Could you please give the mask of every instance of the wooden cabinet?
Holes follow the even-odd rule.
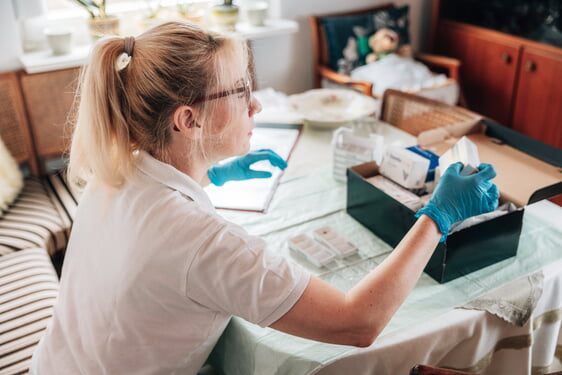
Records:
[[[520,60],[520,69],[518,77],[518,85],[515,97],[511,122],[513,129],[562,149],[562,52],[554,53],[541,49],[530,47],[525,47],[522,52]]]
[[[562,49],[488,29],[439,18],[438,14],[434,24],[434,52],[461,59],[460,80],[467,105],[470,109],[493,119],[522,133],[556,147],[562,148],[562,86],[559,81],[562,76]]]

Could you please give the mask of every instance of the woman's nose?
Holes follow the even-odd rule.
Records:
[[[251,95],[249,113],[250,118],[256,114],[261,112],[263,108],[261,104],[257,98],[253,95]]]

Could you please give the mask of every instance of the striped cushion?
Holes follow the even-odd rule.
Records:
[[[0,256],[19,250],[32,247],[42,247],[48,250],[49,254],[53,255],[56,251],[63,250],[66,246],[71,225],[71,220],[53,190],[47,183],[35,178],[28,178],[19,196],[0,218]]]
[[[81,194],[76,188],[67,182],[65,171],[47,175],[47,180],[52,190],[65,211],[67,217],[69,217],[73,222],[76,212],[79,198]]]
[[[52,317],[53,307],[58,291],[58,279],[49,257],[44,249],[34,248],[20,251],[0,257],[0,374],[26,374],[30,363],[32,354]]]

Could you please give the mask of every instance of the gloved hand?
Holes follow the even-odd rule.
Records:
[[[467,176],[460,176],[460,172],[464,166],[460,161],[449,166],[441,178],[428,204],[418,211],[414,216],[419,217],[423,214],[428,216],[434,220],[443,235],[440,242],[445,241],[450,227],[453,223],[463,220],[470,217],[495,210],[498,205],[499,192],[497,186],[490,181],[496,176],[496,172],[493,166],[489,164],[480,164],[477,173]]]
[[[268,171],[260,171],[251,169],[250,166],[258,161],[267,160],[274,166],[284,170],[287,166],[287,162],[276,153],[269,149],[262,149],[257,151],[253,151],[243,156],[238,157],[231,161],[226,163],[213,165],[208,171],[208,176],[211,182],[212,183],[217,186],[222,186],[225,182],[233,180],[244,180],[256,178],[268,178],[272,176],[272,173]]]

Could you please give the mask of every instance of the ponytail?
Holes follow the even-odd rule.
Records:
[[[102,181],[113,187],[119,187],[132,172],[134,167],[131,142],[127,122],[122,110],[127,110],[127,99],[123,92],[123,81],[122,72],[117,71],[115,66],[118,56],[123,53],[123,41],[115,37],[101,41],[95,46],[91,54],[91,60],[97,62],[87,65],[82,71],[78,91],[80,93],[79,106],[70,152],[69,174],[71,181],[77,182],[88,181],[93,174]]]

